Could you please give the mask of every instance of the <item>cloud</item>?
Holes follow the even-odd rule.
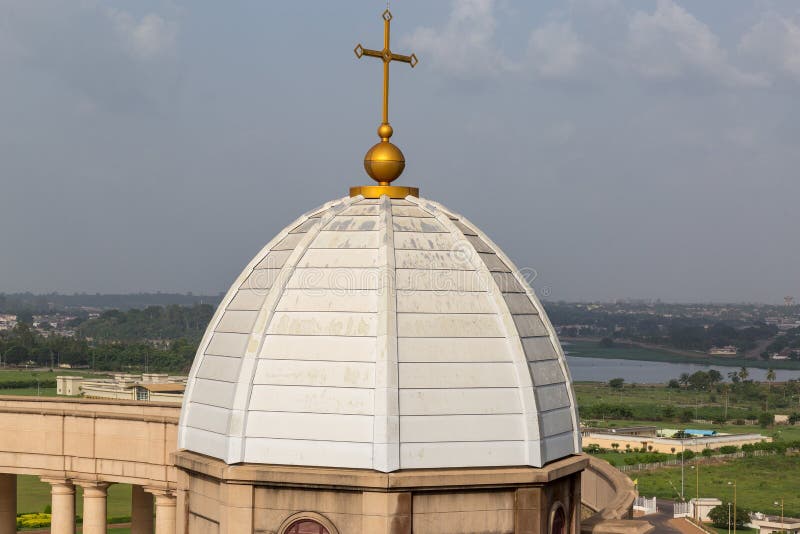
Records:
[[[630,19],[627,47],[634,70],[644,77],[652,79],[671,80],[692,76],[698,76],[712,79],[729,86],[767,86],[769,81],[762,75],[745,72],[735,67],[729,62],[727,52],[719,43],[719,39],[711,29],[683,8],[670,0],[658,0],[657,7],[653,13],[635,12]]]
[[[739,51],[756,60],[761,64],[770,66],[777,71],[795,81],[800,83],[800,25],[795,21],[770,11],[764,14],[761,19],[743,36],[739,44]]]
[[[529,63],[533,68],[537,75],[543,78],[550,79],[568,77],[576,74],[580,66],[581,60],[585,53],[585,48],[569,22],[550,22],[534,30],[530,36],[527,55]]]
[[[157,14],[151,13],[144,15],[139,21],[127,12],[109,8],[108,15],[113,23],[115,31],[127,53],[134,59],[148,61],[168,57],[174,57],[176,51],[177,31],[177,25],[173,22],[167,21]]]
[[[419,27],[406,40],[425,61],[440,71],[455,77],[469,79],[496,75],[505,70],[514,69],[513,63],[508,60],[494,43],[494,36],[497,24],[494,12],[494,0],[454,0],[448,20],[443,28]]]
[[[653,12],[639,10],[629,11],[617,0],[570,0],[569,9],[555,9],[546,15],[546,21],[530,30],[526,52],[519,57],[506,55],[499,44],[498,34],[500,26],[496,0],[457,0],[452,3],[447,20],[441,27],[419,27],[405,40],[427,63],[446,76],[462,79],[473,79],[512,74],[532,74],[541,80],[588,79],[580,73],[598,65],[605,65],[604,71],[636,76],[652,81],[703,80],[729,87],[768,87],[770,82],[764,74],[745,70],[734,64],[714,31],[673,0],[658,0]],[[759,53],[770,53],[773,49],[789,50],[786,68],[800,76],[800,27],[783,23],[783,41]],[[604,21],[600,30],[593,22],[601,15]],[[748,43],[743,48],[754,48]]]
[[[71,109],[82,115],[104,112],[145,114],[167,112],[179,87],[179,75],[176,67],[177,53],[178,23],[162,12],[176,12],[167,6],[133,15],[125,11],[109,7],[98,0],[55,0],[44,3],[21,0],[0,1],[0,62],[4,67],[5,83],[23,86],[27,84],[60,97],[59,109]],[[54,97],[46,102],[55,103]]]

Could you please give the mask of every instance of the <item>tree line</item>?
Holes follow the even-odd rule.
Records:
[[[665,346],[682,350],[707,352],[711,347],[733,345],[742,350],[754,349],[760,341],[772,338],[778,333],[777,327],[763,322],[746,322],[737,318],[721,316],[710,322],[706,317],[689,317],[679,315],[680,307],[663,306],[655,309],[657,316],[652,309],[643,310],[616,308],[593,309],[565,303],[546,303],[547,314],[555,326],[560,326],[563,337],[575,337],[586,336],[607,338],[606,343],[621,340]],[[570,325],[583,325],[587,328],[580,328]]]
[[[27,322],[19,322],[12,330],[0,333],[0,361],[6,365],[20,366],[55,367],[62,365],[112,371],[134,369],[181,372],[187,371],[191,364],[201,337],[213,314],[213,308],[209,305],[195,305],[187,307],[173,305],[164,307],[151,307],[126,311],[111,310],[91,319],[78,319],[74,325],[76,333],[75,337],[52,335],[45,336],[35,330]]]

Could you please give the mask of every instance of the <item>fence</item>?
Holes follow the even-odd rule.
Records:
[[[650,499],[641,496],[636,498],[633,507],[634,510],[642,511],[645,515],[652,514],[657,512],[657,503],[655,495],[652,499]]]
[[[688,465],[696,463],[709,463],[716,459],[741,458],[748,456],[764,456],[777,454],[775,451],[756,450],[748,453],[740,451],[728,454],[716,454],[710,457],[704,457],[696,454],[691,460],[685,460],[683,464]],[[676,458],[660,462],[616,466],[620,471],[625,472],[655,470],[663,467],[680,466],[682,462],[680,458]]]
[[[674,502],[673,515],[674,518],[684,517],[688,517],[692,516],[693,506],[691,502]]]

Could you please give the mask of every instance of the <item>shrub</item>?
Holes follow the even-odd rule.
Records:
[[[734,445],[726,445],[719,448],[719,452],[722,454],[732,454],[738,452],[738,447]]]
[[[17,528],[19,529],[23,528],[28,529],[49,527],[51,523],[51,514],[47,513],[29,513],[27,514],[21,514],[17,516]]]
[[[718,528],[726,528],[728,525],[729,518],[727,505],[718,505],[711,509],[708,514],[714,526]],[[749,522],[750,511],[737,505],[735,513],[736,518],[735,522],[737,528],[742,528],[745,523]],[[733,513],[731,513],[730,520],[733,521]]]

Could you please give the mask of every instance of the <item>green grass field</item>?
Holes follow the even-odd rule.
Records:
[[[772,514],[779,514],[781,509],[772,503],[783,498],[785,516],[800,517],[800,494],[797,490],[797,478],[800,473],[800,456],[770,456],[742,458],[714,464],[700,466],[699,485],[701,497],[716,497],[724,502],[733,501],[733,487],[727,483],[734,480],[737,485],[737,505],[752,510]],[[681,487],[681,467],[670,467],[654,471],[628,472],[629,477],[638,480],[639,491],[642,496],[676,499]],[[684,469],[686,499],[695,497],[697,480],[695,472],[688,461]]]
[[[18,483],[18,513],[25,513],[42,512],[51,502],[50,485],[41,481],[38,477],[21,475],[17,477]],[[108,499],[107,503],[108,517],[118,517],[131,516],[131,486],[126,484],[112,484],[108,490]],[[78,515],[82,515],[83,500],[82,495],[82,489],[78,487],[76,494],[76,509]]]
[[[57,395],[56,388],[20,388],[4,389],[0,386],[0,395],[8,395],[31,396],[36,396],[53,397]]]
[[[0,395],[47,396],[56,396],[56,388],[52,385],[55,381],[57,376],[69,375],[78,376],[82,376],[88,378],[96,378],[107,377],[108,375],[89,372],[83,372],[79,371],[58,369],[53,371],[45,370],[38,370],[0,369]],[[21,388],[16,386],[10,387],[10,384],[22,382],[20,381],[30,382],[30,385]],[[35,383],[37,379],[42,383],[52,387],[37,387]]]
[[[107,525],[108,530],[114,534],[131,534],[131,527],[119,527],[115,525]],[[78,526],[75,533],[79,534],[83,532],[82,527]],[[27,531],[23,530],[22,532],[30,532],[32,531]],[[49,529],[44,531],[49,533]]]
[[[662,385],[648,384],[627,385],[620,389],[614,389],[603,383],[595,382],[583,382],[573,384],[579,408],[583,421],[593,426],[630,425],[635,421],[614,421],[615,414],[608,409],[621,406],[632,411],[632,417],[640,423],[672,428],[686,427],[690,424],[678,420],[685,411],[693,418],[714,420],[724,417],[726,397],[722,393],[668,388]],[[748,399],[731,392],[728,400],[728,422],[756,416],[763,411],[765,404],[763,400]],[[767,403],[770,413],[789,414],[800,411],[800,397],[784,397],[776,386]],[[700,428],[712,428],[719,431],[741,433],[761,431],[759,427],[732,424],[728,425],[707,425]],[[783,427],[776,429],[785,432],[784,439],[800,439],[800,427]],[[665,417],[665,407],[672,407],[672,417]],[[763,389],[765,394],[770,390],[764,384]],[[691,422],[692,427],[699,425]],[[608,416],[601,413],[608,411]]]
[[[56,376],[64,376],[68,375],[90,377],[98,377],[106,375],[85,371],[58,369],[52,371],[48,370],[3,369],[0,369],[0,387],[4,382],[24,380],[34,380],[38,378],[41,380],[55,380]]]
[[[579,382],[574,385],[579,404],[598,403],[598,402],[664,406],[671,405],[678,407],[693,408],[697,405],[711,405],[720,406],[724,405],[724,397],[716,393],[713,403],[709,392],[701,392],[684,389],[675,390],[659,385],[642,385],[638,384],[634,387],[627,385],[621,389],[612,389],[606,383],[586,382]],[[741,408],[746,409],[756,407],[755,403],[744,402],[738,403],[729,402],[729,408]]]

